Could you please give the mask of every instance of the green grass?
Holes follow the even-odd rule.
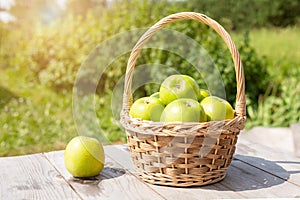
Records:
[[[35,81],[27,81],[30,76],[26,70],[21,71],[9,70],[0,70],[1,74],[0,87],[0,156],[9,156],[64,149],[68,141],[73,137],[78,135],[73,118],[72,107],[72,95],[71,91],[63,94],[58,93],[46,87],[39,84]],[[121,130],[113,121],[110,110],[104,107],[105,102],[97,104],[97,115],[102,117],[100,120],[101,126],[104,130],[105,137],[112,142],[125,142],[124,134]]]
[[[259,54],[263,55],[267,55],[269,59],[276,63],[293,62],[300,64],[300,59],[299,61],[300,53],[300,28],[290,27],[291,28],[279,29],[265,29],[255,30],[250,32],[250,40],[252,44],[256,49]]]
[[[247,107],[249,116],[246,128],[251,128],[254,126],[283,126],[287,127],[292,123],[299,121],[299,93],[300,71],[300,27],[290,27],[283,29],[259,29],[250,31],[249,36],[251,45],[256,49],[257,53],[266,58],[269,64],[266,67],[271,76],[271,83],[259,100],[258,108],[249,106]],[[235,40],[237,41],[243,37],[242,34],[233,34]]]
[[[266,56],[271,65],[267,66],[268,70],[275,80],[276,81],[280,81],[291,75],[300,74],[300,36],[300,27],[288,27],[290,28],[278,29],[273,28],[269,29],[254,29],[249,32],[250,40],[251,45],[256,49],[257,53],[261,55],[261,56]],[[234,38],[238,40],[242,38],[242,34],[233,34]]]
[[[72,102],[69,94],[62,95],[56,93],[49,89],[39,85],[28,82],[25,78],[26,70],[22,73],[11,70],[1,71],[0,90],[0,97],[2,96],[0,104],[0,133],[0,156],[18,155],[52,150],[61,149],[65,147],[66,142],[76,135],[76,131],[72,117],[72,112],[71,108]]]

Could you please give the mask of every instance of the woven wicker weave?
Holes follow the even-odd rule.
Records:
[[[184,187],[205,185],[217,182],[221,180],[225,177],[227,169],[231,162],[234,153],[238,135],[241,129],[243,129],[246,120],[245,113],[245,84],[243,67],[237,50],[229,35],[222,26],[212,19],[202,14],[191,12],[183,12],[181,13],[173,14],[162,19],[155,24],[142,36],[134,47],[128,61],[125,82],[123,101],[123,107],[121,115],[121,122],[125,128],[128,140],[128,144],[133,162],[137,170],[138,175],[145,181],[153,184]],[[148,121],[131,118],[128,113],[132,102],[132,94],[131,89],[133,72],[136,61],[143,46],[154,33],[169,23],[185,19],[192,19],[203,23],[214,29],[222,38],[231,52],[235,67],[237,83],[237,89],[235,113],[235,118],[231,120],[205,122],[201,123],[165,123]]]

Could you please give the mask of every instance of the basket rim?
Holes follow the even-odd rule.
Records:
[[[125,129],[127,135],[130,134],[128,131],[136,133],[145,135],[168,136],[191,136],[208,135],[219,134],[223,131],[223,134],[231,134],[231,129],[239,130],[239,131],[243,129],[246,121],[246,116],[240,116],[236,115],[233,119],[227,119],[218,121],[198,122],[157,122],[131,117],[127,112],[122,114],[121,113],[121,118],[120,122]]]

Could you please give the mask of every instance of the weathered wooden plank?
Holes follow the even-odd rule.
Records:
[[[127,171],[121,166],[111,159],[109,155],[106,155],[105,167],[101,173],[94,180],[86,181],[82,181],[75,179],[69,174],[64,165],[63,156],[63,151],[58,151],[45,154],[47,157],[75,190],[78,192],[83,199],[148,199],[163,199],[162,196],[157,193],[149,187]]]
[[[191,199],[197,199],[202,198],[206,199],[217,198],[249,198],[284,197],[296,197],[300,196],[300,187],[291,184],[282,179],[243,162],[238,160],[233,160],[233,161],[227,173],[227,177],[221,182],[211,185],[201,187],[189,188],[177,188],[160,186],[150,185],[149,186],[165,196],[166,199],[180,199],[188,196]],[[125,168],[133,172],[134,174],[134,169],[129,157],[129,153],[124,145],[112,146],[105,149],[110,155]],[[263,160],[259,159],[253,162],[260,162]]]
[[[62,178],[60,174],[52,167],[47,159],[41,154],[36,154],[32,155],[15,157],[0,158],[0,199],[6,200],[21,199],[81,199],[69,186]]]
[[[226,186],[231,190],[235,191],[240,194],[248,198],[291,198],[300,197],[300,187],[290,183],[281,178],[254,167],[248,164],[238,160],[233,160],[232,164],[228,170],[228,174],[227,178],[221,183]],[[257,162],[257,160],[253,158],[252,162]]]
[[[286,154],[293,155],[293,140],[292,133],[290,128],[276,127],[254,127],[253,129],[249,130],[242,130],[239,136],[239,140],[243,140],[247,141],[251,143],[260,144],[267,147],[271,148],[276,151],[281,152],[285,152]]]
[[[288,139],[280,140],[284,133],[287,133],[287,137],[289,136],[288,132],[278,133],[273,135],[269,135],[272,139],[274,145],[273,149],[268,142],[268,145],[263,145],[268,141],[262,142],[259,137],[258,133],[250,132],[245,133],[241,134],[238,140],[236,155],[235,157],[247,163],[280,177],[300,186],[300,158],[295,157],[293,153],[288,149],[292,148],[290,143]],[[249,140],[250,136],[257,139],[257,141],[253,139]],[[274,148],[279,145],[283,146],[280,148]],[[265,134],[263,132],[259,134]],[[252,133],[254,135],[248,135]]]

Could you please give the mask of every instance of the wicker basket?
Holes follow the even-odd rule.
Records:
[[[125,82],[123,101],[123,107],[121,115],[121,122],[125,129],[132,159],[138,174],[144,181],[154,184],[183,187],[194,186],[199,186],[214,183],[221,180],[225,177],[227,169],[231,162],[234,153],[238,135],[241,129],[243,129],[246,120],[245,113],[245,84],[243,68],[238,51],[235,45],[228,34],[222,26],[212,19],[202,14],[191,12],[184,12],[173,14],[162,19],[155,24],[142,36],[134,47],[128,61]],[[155,122],[131,118],[129,115],[129,110],[132,103],[132,94],[131,90],[133,71],[138,57],[142,47],[154,33],[169,23],[186,19],[192,19],[203,23],[214,29],[222,38],[231,52],[235,67],[237,83],[237,89],[235,113],[235,118],[231,120],[205,122],[203,123],[167,123]]]

